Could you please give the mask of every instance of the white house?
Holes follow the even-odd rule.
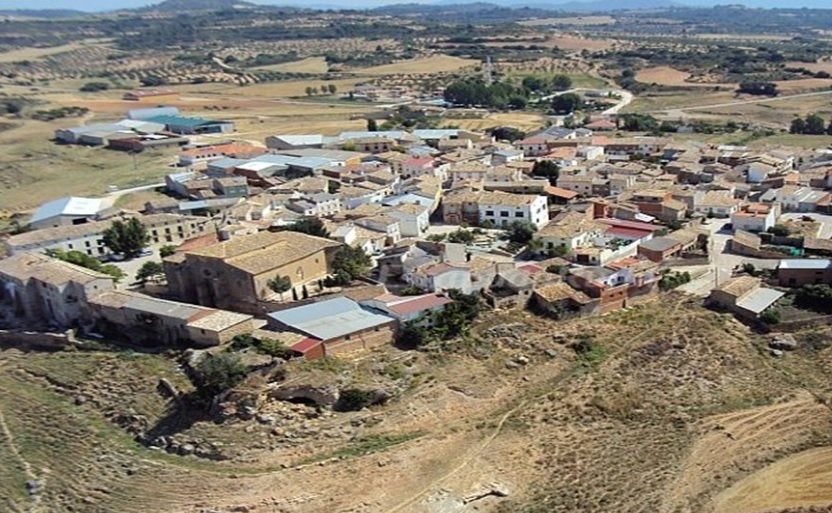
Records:
[[[537,232],[536,236],[540,238],[544,244],[544,249],[564,248],[571,251],[577,248],[589,245],[610,227],[596,222],[583,213],[575,212],[569,212],[549,224]]]
[[[440,292],[455,289],[467,294],[471,293],[482,288],[484,284],[473,282],[470,269],[466,267],[443,262],[426,264],[402,275],[402,280],[411,285],[432,292]]]
[[[425,206],[414,204],[401,204],[385,211],[385,215],[398,219],[400,227],[401,235],[405,237],[419,237],[423,236],[430,226],[429,215],[429,208]]]
[[[713,191],[708,191],[700,200],[695,203],[694,211],[713,217],[725,218],[729,217],[738,211],[741,201],[733,197],[733,191],[724,191],[717,190]]]
[[[549,221],[547,201],[546,196],[504,193],[497,191],[487,191],[480,195],[478,205],[478,213],[480,223],[488,221],[499,227],[507,226],[516,221],[527,221],[540,228],[546,225]]]
[[[401,231],[398,219],[385,215],[374,215],[376,216],[364,217],[354,221],[356,225],[378,232],[385,234],[388,244],[395,244],[401,240]]]
[[[763,232],[774,226],[779,216],[779,206],[775,204],[770,205],[755,203],[746,206],[739,211],[732,214],[731,217],[732,225],[734,230],[742,230],[752,232]]]

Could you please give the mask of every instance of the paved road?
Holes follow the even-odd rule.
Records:
[[[832,90],[807,93],[758,99],[729,102],[723,103],[663,109],[639,112],[645,114],[653,114],[681,112],[694,110],[711,109],[738,106],[752,104],[775,102],[785,100],[818,96],[832,95]]]
[[[724,231],[724,226],[730,223],[730,219],[712,219],[703,226],[710,232],[710,264],[706,265],[674,268],[674,271],[687,271],[695,275],[703,273],[689,283],[682,286],[679,290],[703,297],[708,295],[713,288],[723,283],[732,277],[733,269],[741,266],[746,263],[750,263],[760,269],[774,269],[779,261],[774,259],[758,259],[727,253],[726,248],[727,242],[732,238],[733,233]]]

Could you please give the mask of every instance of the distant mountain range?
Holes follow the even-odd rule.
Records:
[[[832,8],[830,0],[798,0],[794,2],[784,2],[780,0],[565,0],[489,0],[485,2],[461,0],[428,0],[412,2],[393,0],[366,0],[361,4],[360,9],[387,10],[391,12],[411,12],[432,7],[467,6],[478,9],[501,7],[506,8],[525,8],[578,12],[605,12],[621,10],[639,10],[681,7],[713,7],[717,5],[740,5],[752,8]],[[80,10],[57,8],[62,2],[58,0],[34,0],[27,9],[10,9],[0,10],[0,16],[35,18],[62,18],[82,16],[91,12],[125,11],[129,9],[138,12],[185,12],[289,6],[310,9],[355,9],[359,8],[353,0],[323,0],[319,2],[304,0],[258,0],[254,2],[246,0],[165,0],[159,3],[141,6],[148,0],[86,0],[82,7],[86,12]],[[42,9],[32,8],[41,5],[54,5],[56,8]],[[0,7],[6,2],[0,0]]]
[[[160,3],[145,7],[137,10],[145,11],[166,12],[180,12],[209,11],[238,8],[242,9],[260,7],[260,5],[244,0],[165,0]]]

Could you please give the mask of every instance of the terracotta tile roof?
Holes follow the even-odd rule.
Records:
[[[214,258],[222,260],[227,264],[252,274],[258,274],[314,254],[325,249],[339,246],[342,244],[331,240],[291,231],[273,232],[265,232],[241,236],[218,244],[189,252],[187,256]]]

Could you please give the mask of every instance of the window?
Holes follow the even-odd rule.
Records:
[[[494,216],[494,211],[492,210],[486,210],[485,213],[486,216]]]
[[[519,211],[515,213],[515,217],[519,218],[523,218],[524,217],[524,213],[520,211]]]
[[[507,211],[501,211],[500,213],[500,217],[509,217],[510,213]]]
[[[87,248],[91,247],[91,245],[90,241],[85,241],[85,245]]]
[[[69,242],[68,247],[71,251],[73,249],[73,245],[74,244],[70,243]]]

